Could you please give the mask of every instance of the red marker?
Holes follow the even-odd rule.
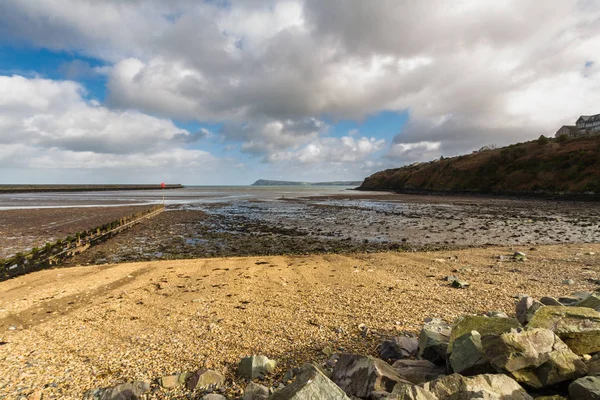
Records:
[[[163,183],[165,182],[161,183],[161,188],[164,189],[165,187],[165,183]]]

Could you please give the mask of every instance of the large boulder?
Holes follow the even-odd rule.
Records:
[[[332,373],[331,380],[339,386],[347,395],[364,398],[370,396],[373,391],[380,391],[391,392],[396,384],[400,382],[407,382],[400,377],[394,368],[382,360],[372,357],[345,353],[341,355]]]
[[[516,318],[521,324],[526,325],[531,319],[535,313],[539,308],[545,305],[529,296],[525,296],[520,299],[516,305]]]
[[[144,394],[150,390],[150,383],[143,381],[135,381],[135,382],[119,384],[111,387],[99,389],[92,389],[86,392],[83,397],[84,400],[139,400]]]
[[[541,308],[536,312],[528,325],[528,328],[540,328],[549,329],[555,332],[567,345],[572,351],[579,355],[595,353],[600,351],[600,313],[590,308],[582,307],[560,307],[546,306]]]
[[[496,336],[521,326],[517,320],[508,318],[492,318],[480,316],[468,315],[458,318],[453,325],[447,350],[449,355],[450,366],[454,372],[466,375],[471,375],[495,372],[495,370],[486,358],[481,344],[482,338],[490,336]]]
[[[578,379],[570,384],[568,389],[571,399],[582,400],[600,400],[600,377],[593,376],[589,376]]]
[[[269,398],[269,400],[302,400],[311,399],[334,400],[350,400],[350,398],[334,383],[321,372],[318,368],[311,364],[305,364],[300,369],[294,381],[286,387],[276,391]]]
[[[238,365],[237,374],[242,377],[253,379],[269,374],[274,371],[276,365],[276,361],[268,359],[265,355],[254,355],[252,356],[243,358]]]
[[[427,360],[439,365],[446,365],[447,349],[451,331],[451,326],[440,319],[436,318],[426,320],[419,337],[419,357]]]
[[[484,374],[471,377],[467,377],[457,374],[452,374],[426,383],[422,385],[425,391],[429,392],[436,396],[439,400],[469,400],[474,399],[497,400],[534,400],[516,381],[506,375],[498,374]]]
[[[541,388],[565,381],[574,379],[584,375],[587,371],[585,364],[552,331],[545,329],[531,329],[524,331],[514,331],[497,336],[488,336],[482,340],[486,356],[494,367],[503,372],[507,373],[519,382],[534,388]]]
[[[381,358],[384,359],[398,360],[415,356],[418,350],[419,342],[417,338],[400,336],[392,338],[393,339],[383,341],[379,346],[379,353]]]
[[[411,360],[407,359],[405,360],[399,360],[394,363],[393,367],[400,377],[414,384],[420,384],[434,379],[440,376],[445,375],[446,371],[445,367],[434,364],[427,360]]]

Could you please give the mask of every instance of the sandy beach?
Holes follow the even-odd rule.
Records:
[[[417,333],[425,317],[440,317],[451,322],[458,314],[500,310],[514,316],[515,296],[524,293],[537,297],[566,295],[574,291],[597,289],[600,285],[600,244],[572,244],[540,247],[498,247],[434,252],[220,258],[134,263],[46,270],[0,283],[0,365],[4,378],[0,388],[0,398],[17,398],[33,393],[44,393],[44,398],[77,399],[88,389],[136,379],[150,380],[174,372],[210,367],[226,373],[231,391],[240,385],[232,380],[236,363],[245,355],[264,354],[279,361],[279,368],[272,381],[279,380],[287,369],[307,361],[325,361],[324,349],[374,354],[381,338],[404,331]],[[451,273],[472,284],[468,289],[453,289],[443,278]],[[525,251],[529,260],[524,262],[499,262],[498,255],[511,255],[516,250]],[[358,325],[364,324],[370,331],[365,335]],[[573,279],[573,285],[561,284],[564,279]]]

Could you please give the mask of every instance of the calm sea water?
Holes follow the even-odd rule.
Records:
[[[294,198],[343,194],[364,194],[364,192],[350,191],[351,187],[330,186],[190,186],[182,189],[126,191],[74,192],[0,194],[0,210],[36,208],[85,207],[155,204],[164,201],[166,205],[183,204],[193,204],[222,203],[244,201],[268,201],[289,198]]]

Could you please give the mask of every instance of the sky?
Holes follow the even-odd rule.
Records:
[[[360,180],[379,170],[466,153],[491,144],[499,146],[553,135],[562,124],[573,124],[580,115],[600,113],[600,0],[326,0],[204,0],[1,0],[0,5],[0,183],[181,183],[191,185],[246,185],[257,179],[309,181]]]

